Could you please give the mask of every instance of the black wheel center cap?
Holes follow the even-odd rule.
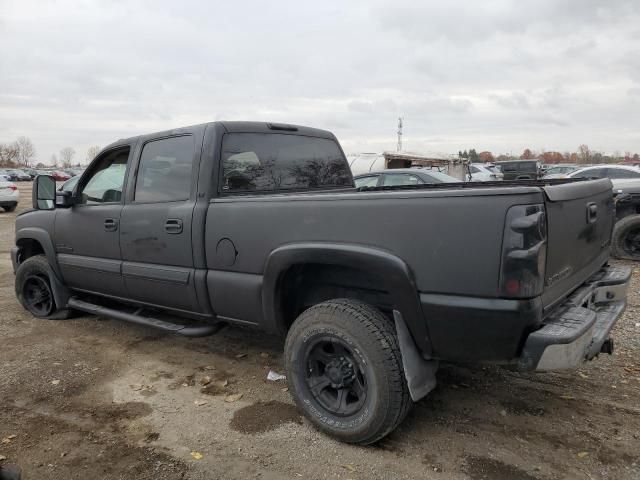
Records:
[[[355,375],[353,365],[350,361],[344,358],[340,358],[332,361],[326,365],[325,373],[331,382],[333,388],[343,388],[351,383],[355,379]]]

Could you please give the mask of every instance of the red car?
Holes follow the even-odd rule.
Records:
[[[50,175],[57,181],[65,181],[67,180],[72,177],[68,174],[62,171],[52,171]]]

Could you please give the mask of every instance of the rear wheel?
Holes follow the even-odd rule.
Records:
[[[7,212],[11,212],[15,211],[16,207],[16,205],[12,205],[8,206],[4,206],[3,209]]]
[[[295,402],[309,420],[322,431],[340,440],[351,443],[368,444],[375,442],[394,430],[407,414],[412,404],[404,376],[400,351],[394,326],[380,311],[369,305],[353,300],[340,299],[325,302],[309,308],[296,319],[288,334],[285,347],[285,361],[290,390]]]
[[[632,215],[622,219],[615,224],[612,236],[612,250],[613,256],[623,259],[640,260],[640,215]]]
[[[46,259],[43,255],[37,255],[29,258],[20,264],[16,272],[15,287],[16,296],[23,307],[35,316],[39,318],[54,319],[65,319],[70,317],[70,310],[65,308],[60,308],[56,303],[51,284],[50,276],[52,275],[49,265]]]

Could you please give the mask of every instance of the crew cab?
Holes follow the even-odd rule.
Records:
[[[33,210],[17,216],[15,245],[11,250],[17,298],[37,318],[65,318],[75,311],[88,312],[191,336],[214,334],[223,324],[245,325],[285,336],[285,366],[292,398],[316,427],[346,442],[369,444],[388,434],[404,419],[412,404],[433,389],[438,361],[493,362],[525,370],[549,370],[575,367],[603,352],[612,353],[610,330],[625,308],[630,270],[608,265],[614,210],[610,180],[571,180],[444,183],[356,189],[344,154],[333,133],[294,125],[251,122],[215,122],[120,140],[102,150],[70,191],[57,191],[53,177],[37,176],[33,192]]]

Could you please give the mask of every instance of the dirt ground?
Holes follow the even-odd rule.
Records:
[[[15,300],[9,250],[13,242],[15,214],[0,213],[0,459],[22,466],[25,479],[298,479],[460,479],[483,480],[588,479],[640,479],[640,266],[635,267],[627,312],[613,331],[617,350],[583,366],[580,370],[560,373],[522,374],[495,367],[444,365],[439,372],[437,390],[418,403],[400,428],[376,445],[365,448],[340,444],[315,431],[295,410],[284,382],[266,381],[268,370],[282,371],[282,340],[244,329],[228,328],[209,338],[188,339],[109,319],[85,317],[62,321],[42,321],[29,316]],[[18,212],[30,206],[30,184],[21,184],[22,200]]]

